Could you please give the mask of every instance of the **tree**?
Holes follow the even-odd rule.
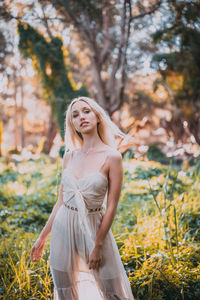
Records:
[[[199,20],[200,14],[200,5],[198,1],[179,1],[169,0],[165,2],[165,14],[164,21],[161,25],[161,29],[157,30],[152,36],[155,44],[165,49],[165,52],[154,55],[151,65],[161,73],[163,82],[169,86],[174,96],[175,103],[181,111],[180,122],[179,126],[182,126],[183,121],[187,121],[188,127],[191,133],[195,138],[197,143],[200,144],[200,73],[200,24]]]
[[[105,0],[101,1],[93,0],[88,1],[82,0],[50,0],[44,0],[37,2],[29,0],[24,11],[24,4],[9,4],[9,6],[17,5],[18,12],[18,16],[12,16],[12,10],[8,8],[9,16],[30,24],[34,19],[42,25],[51,39],[53,35],[51,33],[56,26],[54,20],[63,26],[55,31],[61,35],[63,30],[68,35],[70,31],[74,33],[78,36],[81,43],[77,57],[83,48],[86,53],[88,61],[89,59],[88,69],[92,71],[92,79],[90,93],[97,101],[110,115],[117,110],[121,108],[127,97],[125,90],[129,75],[133,72],[137,70],[141,60],[142,54],[138,45],[138,32],[142,32],[147,23],[149,27],[152,21],[151,17],[157,12],[161,5],[162,1],[154,0],[129,0],[111,1]],[[88,77],[88,72],[83,72],[87,74],[83,81]],[[146,18],[150,21],[145,22]],[[42,13],[38,13],[39,9]],[[71,29],[66,31],[66,28]]]
[[[68,104],[70,103],[71,99],[80,95],[88,95],[84,87],[78,90],[75,90],[68,77],[68,73],[66,65],[65,65],[62,47],[63,45],[61,39],[53,36],[49,42],[39,33],[34,28],[27,24],[19,23],[18,27],[20,38],[19,43],[19,47],[25,58],[31,58],[38,73],[42,81],[44,91],[44,95],[52,109],[52,116],[49,128],[49,133],[47,137],[47,141],[50,141],[50,145],[51,145],[56,134],[56,127],[55,120],[58,123],[60,131],[61,137],[64,138],[64,120],[65,116],[64,113]],[[45,152],[49,152],[50,146],[46,144]]]
[[[93,83],[95,87],[94,97],[98,102],[110,115],[121,107],[125,99],[125,89],[130,63],[133,59],[134,55],[131,53],[130,44],[131,29],[135,21],[152,14],[159,8],[161,1],[135,1],[133,5],[131,0],[117,1],[115,0],[111,1],[105,0],[101,1],[93,0],[90,1],[80,0],[67,1],[63,0],[56,0],[50,1],[40,1],[44,6],[52,4],[56,10],[58,16],[62,17],[62,22],[69,26],[73,24],[73,28],[80,37],[84,46],[89,50],[88,55],[90,62],[90,66],[93,73]]]

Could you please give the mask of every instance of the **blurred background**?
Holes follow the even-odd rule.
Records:
[[[199,7],[198,1],[93,1],[27,1],[1,1],[0,38],[1,42],[0,53],[0,66],[1,72],[0,89],[1,93],[0,100],[0,153],[5,156],[11,151],[22,152],[24,156],[42,152],[56,158],[59,147],[63,145],[64,121],[64,114],[70,101],[76,96],[87,95],[95,99],[108,113],[123,131],[131,134],[135,141],[131,146],[139,156],[144,154],[153,143],[168,156],[175,156],[181,159],[199,155],[200,135],[200,52]]]
[[[112,229],[136,300],[191,300],[200,299],[200,200],[200,5],[198,0],[187,1],[177,0],[104,0],[100,1],[94,0],[17,0],[13,1],[1,0],[0,5],[0,214],[0,233],[2,237],[0,252],[1,261],[0,270],[0,298],[5,299],[53,299],[53,285],[49,267],[49,240],[41,262],[31,263],[29,255],[31,247],[44,225],[57,199],[61,173],[62,157],[64,149],[64,122],[65,112],[72,99],[78,96],[88,96],[96,100],[107,112],[112,119],[125,133],[129,133],[132,137],[131,143],[119,147],[123,157],[124,171],[124,181],[117,214]]]

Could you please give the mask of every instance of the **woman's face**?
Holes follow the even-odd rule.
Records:
[[[76,130],[81,133],[87,133],[97,127],[98,118],[97,117],[93,110],[91,108],[85,101],[79,100],[72,105],[72,122]]]

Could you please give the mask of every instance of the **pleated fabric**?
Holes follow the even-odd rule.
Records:
[[[102,220],[104,214],[103,210],[99,210],[102,206],[107,193],[108,182],[101,172],[96,172],[90,173],[82,178],[78,179],[74,176],[72,171],[69,166],[63,172],[63,199],[64,203],[59,209],[54,219],[51,232],[50,249],[50,266],[54,284],[54,300],[133,300],[133,297],[129,282],[120,257],[118,249],[111,230],[107,234],[102,247],[102,262],[98,271],[93,269],[89,270],[87,262],[94,247],[94,241]],[[70,207],[76,208],[73,211]]]

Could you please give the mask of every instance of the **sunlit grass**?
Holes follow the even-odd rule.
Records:
[[[200,191],[200,169],[198,165],[188,168],[184,165],[182,169],[169,166],[164,166],[152,161],[126,160],[124,164],[124,181],[116,217],[112,229],[119,248],[121,257],[129,277],[136,300],[178,300],[197,299],[200,295],[200,223],[200,203],[199,199]],[[44,255],[40,262],[30,262],[30,250],[40,231],[47,220],[58,195],[58,189],[61,172],[61,160],[54,162],[42,155],[41,159],[16,162],[11,160],[7,166],[4,160],[0,161],[0,178],[1,218],[0,231],[2,238],[0,253],[1,262],[0,269],[1,282],[0,295],[5,299],[53,299],[53,285],[49,267],[49,240],[46,246]]]
[[[1,252],[1,257],[6,257],[6,262],[1,270],[2,282],[1,288],[3,293],[3,299],[53,299],[52,294],[52,280],[50,274],[49,268],[48,253],[46,249],[43,257],[40,262],[32,263],[30,260],[30,253],[31,245],[36,237],[33,235],[18,231],[20,232],[16,233],[11,233],[10,238],[2,243]],[[17,239],[17,245],[16,242],[16,237]]]

